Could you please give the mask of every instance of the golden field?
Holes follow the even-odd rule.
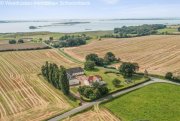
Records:
[[[102,57],[103,57],[105,53],[109,51],[113,52],[116,56],[121,58],[123,62],[124,61],[137,62],[140,66],[140,71],[144,72],[145,68],[146,69],[150,72],[148,73],[159,74],[164,75],[165,73],[170,71],[175,73],[176,74],[180,74],[180,36],[178,35],[154,35],[150,36],[132,38],[112,39],[95,40],[91,43],[83,46],[70,48],[65,49],[65,52],[74,57],[80,60],[84,60],[84,59],[86,55],[91,53],[95,53]]]
[[[74,106],[69,104],[68,99],[60,92],[62,91],[57,90],[49,84],[39,75],[41,66],[45,63],[45,61],[53,62],[59,65],[64,65],[66,68],[77,65],[64,58],[59,54],[57,50],[40,50],[36,51],[30,51],[8,52],[1,52],[0,55],[0,121],[7,121],[18,120],[16,121],[32,120],[36,121],[45,119],[49,117],[68,110]]]
[[[92,109],[90,110],[76,115],[65,119],[62,121],[120,121],[120,119],[119,119],[108,111],[108,110],[101,108],[100,110],[96,105],[95,107],[92,111]]]

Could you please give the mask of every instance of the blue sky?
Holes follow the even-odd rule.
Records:
[[[88,1],[89,5],[72,5],[68,6],[64,5],[46,5],[48,6],[40,5],[8,5],[0,4],[0,20],[27,20],[32,19],[30,20],[47,19],[103,19],[124,18],[164,18],[169,17],[167,18],[179,17],[180,19],[180,0],[43,0],[45,1],[50,1],[54,2],[61,1],[75,1],[73,2],[81,1],[88,3]],[[36,1],[34,0],[13,0],[16,1],[23,2],[32,1]],[[0,2],[3,1],[14,1],[12,0],[0,0]]]

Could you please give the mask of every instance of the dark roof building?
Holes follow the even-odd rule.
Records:
[[[74,76],[83,75],[84,74],[84,70],[80,67],[75,67],[77,68],[71,68],[66,70],[66,72],[69,78],[72,78]]]

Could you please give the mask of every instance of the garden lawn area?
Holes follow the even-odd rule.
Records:
[[[87,76],[96,75],[100,75],[107,84],[107,86],[111,93],[112,92],[113,92],[117,90],[122,89],[126,87],[131,86],[138,83],[142,82],[146,80],[147,79],[142,76],[136,75],[135,74],[132,78],[132,83],[127,84],[125,81],[126,79],[120,74],[110,73],[106,74],[104,73],[108,70],[104,69],[97,69],[93,71],[85,71],[85,72]],[[121,81],[121,85],[119,87],[115,87],[112,82],[115,78],[119,79]]]
[[[113,100],[103,105],[117,116],[123,121],[138,121],[142,120],[147,121],[179,121],[180,119],[180,93],[179,95],[180,90],[180,86],[170,84],[158,83],[159,84],[154,84],[147,86],[143,88],[127,94]]]
[[[76,86],[72,87],[70,89],[72,93],[77,94],[78,92],[78,87]]]

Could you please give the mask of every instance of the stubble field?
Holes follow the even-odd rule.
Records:
[[[18,120],[16,121],[32,120],[36,121],[38,120],[42,120],[59,113],[68,110],[72,107],[67,100],[68,100],[60,91],[55,89],[49,84],[39,75],[41,66],[45,63],[45,61],[53,62],[59,65],[63,65],[66,67],[76,66],[77,65],[64,58],[58,54],[57,50],[40,50],[36,51],[31,51],[9,52],[1,52],[0,55],[0,121]]]
[[[128,61],[135,62],[139,63],[140,67],[140,71],[144,72],[145,68],[146,69],[150,72],[148,73],[159,74],[164,75],[165,73],[170,71],[175,73],[176,74],[180,74],[180,36],[178,35],[158,35],[150,36],[132,38],[114,39],[105,39],[94,41],[91,43],[83,46],[70,48],[65,49],[65,52],[74,57],[78,59],[83,61],[86,55],[91,53],[95,53],[102,57],[103,57],[105,53],[110,51],[114,53],[114,54],[122,59],[122,61]]]
[[[96,105],[95,108],[85,112],[81,113],[69,118],[64,119],[63,121],[120,121],[120,119],[119,119],[108,111],[108,110],[101,108],[99,109]]]

